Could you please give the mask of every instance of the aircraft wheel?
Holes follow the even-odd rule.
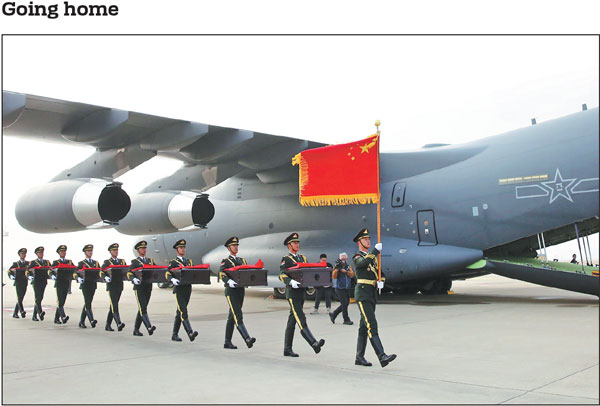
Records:
[[[393,293],[397,295],[411,295],[416,294],[420,291],[419,286],[409,285],[408,286],[394,287],[393,289]]]
[[[313,287],[310,287],[306,289],[305,294],[305,299],[314,300],[316,297],[317,290]]]
[[[285,299],[285,294],[286,288],[284,287],[280,287],[278,288],[274,288],[274,297],[280,299]]]
[[[420,288],[421,293],[425,295],[446,294],[450,289],[452,285],[452,281],[449,279],[443,278],[445,279],[439,279],[432,281]]]

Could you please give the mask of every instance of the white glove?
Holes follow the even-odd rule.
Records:
[[[77,282],[79,283],[83,283],[84,281],[84,279],[80,277],[77,277]]]
[[[111,278],[109,276],[105,276],[104,279],[106,283],[110,283],[111,282]]]
[[[382,250],[382,243],[376,243],[375,245],[375,249],[377,249],[380,253]]]
[[[234,288],[237,284],[236,282],[231,279],[230,278],[227,282],[227,284],[230,286],[228,287]]]
[[[141,283],[140,279],[134,277],[133,279],[133,283],[136,285],[142,284]]]
[[[300,283],[292,279],[289,284],[290,284],[294,289],[299,288],[300,284]]]
[[[56,275],[52,274],[51,277],[52,280],[56,280]]]
[[[178,286],[180,284],[180,280],[175,278],[172,278],[171,281],[172,282],[174,286]]]
[[[382,281],[377,281],[377,288],[379,289],[383,289],[384,285],[384,282]]]
[[[34,277],[30,275],[31,276],[28,276],[29,281],[33,281],[34,279]]]
[[[15,280],[15,276],[13,275],[9,275],[9,277],[11,280]]]

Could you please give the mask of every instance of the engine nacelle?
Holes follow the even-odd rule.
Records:
[[[195,227],[205,227],[214,218],[215,210],[213,204],[208,200],[208,195],[184,191],[182,192],[154,192],[140,194],[132,197],[131,209],[126,217],[119,223],[117,230],[122,233],[131,235],[156,234],[175,232]]]
[[[20,225],[30,231],[40,233],[70,232],[94,228],[113,226],[126,216],[131,207],[131,201],[127,193],[121,189],[121,183],[108,181],[100,179],[73,179],[53,182],[27,191],[18,201],[15,210],[16,217]]]

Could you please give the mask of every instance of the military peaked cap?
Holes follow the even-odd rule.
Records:
[[[300,242],[298,233],[292,233],[285,239],[283,245],[286,246],[291,242]]]
[[[231,237],[226,241],[224,245],[225,247],[229,247],[231,245],[239,245],[239,238],[236,236],[232,236],[234,237]]]
[[[370,239],[369,233],[367,228],[362,228],[354,238],[353,240],[354,242],[358,242],[360,239],[369,237]]]
[[[134,249],[145,248],[147,247],[147,242],[143,240],[135,244]]]
[[[173,248],[176,249],[179,247],[186,247],[186,240],[184,239],[179,239],[173,246]]]

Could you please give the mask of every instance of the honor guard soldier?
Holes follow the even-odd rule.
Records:
[[[382,281],[378,281],[378,264],[377,255],[382,251],[382,243],[377,243],[372,251],[368,253],[371,243],[370,236],[366,228],[359,231],[359,233],[354,237],[353,241],[357,243],[359,251],[353,256],[356,272],[357,284],[355,288],[355,299],[358,305],[360,311],[361,317],[358,335],[355,365],[368,366],[373,365],[364,358],[366,347],[367,335],[369,339],[382,367],[384,367],[396,358],[396,354],[386,355],[378,333],[377,321],[375,315],[375,310],[377,299],[377,289],[383,288],[384,282],[384,278],[382,273]]]
[[[322,339],[317,341],[312,334],[308,327],[303,309],[305,289],[300,287],[298,282],[287,275],[285,271],[289,268],[297,265],[297,263],[307,263],[306,256],[298,254],[300,240],[298,233],[291,233],[284,241],[283,245],[288,247],[289,251],[288,255],[282,257],[282,261],[280,267],[280,273],[279,278],[286,286],[286,298],[290,305],[290,311],[285,332],[284,345],[284,356],[298,357],[298,354],[294,353],[292,349],[293,338],[295,329],[295,322],[299,326],[301,334],[317,354],[326,341]]]
[[[55,285],[57,297],[57,308],[55,313],[54,322],[56,324],[66,324],[70,317],[65,315],[64,306],[68,293],[70,284],[70,280],[61,279],[57,279],[57,271],[49,271],[51,278],[55,281]],[[73,265],[72,261],[66,258],[67,245],[60,245],[56,251],[59,255],[59,259],[52,262],[52,267],[55,267],[61,264]]]
[[[38,321],[37,314],[40,320],[44,320],[45,313],[42,309],[42,302],[46,286],[47,286],[47,277],[40,277],[42,276],[35,277],[35,272],[31,268],[42,266],[50,266],[50,261],[43,259],[44,253],[44,247],[40,246],[35,249],[36,259],[30,262],[28,269],[26,272],[27,276],[34,288],[35,302],[34,311],[32,319],[34,321]]]
[[[125,324],[121,322],[118,305],[124,287],[122,279],[118,280],[114,280],[104,272],[102,270],[99,275],[106,281],[106,289],[109,295],[110,305],[108,312],[105,329],[107,331],[115,331],[111,326],[114,317],[119,332],[125,327]],[[108,246],[108,250],[111,256],[111,257],[103,262],[102,269],[112,265],[119,265],[126,266],[126,260],[118,258],[119,243],[114,243]]]
[[[192,285],[190,284],[180,285],[181,281],[173,276],[170,270],[174,268],[192,266],[192,261],[184,257],[186,249],[186,241],[182,239],[176,242],[173,246],[177,253],[177,257],[171,260],[169,264],[169,271],[165,272],[166,279],[173,283],[173,294],[175,294],[177,304],[177,308],[174,322],[172,338],[173,341],[183,341],[178,335],[178,332],[182,323],[190,341],[193,341],[198,334],[198,332],[192,329],[188,316],[187,306],[191,297]]]
[[[138,336],[142,336],[144,335],[139,331],[142,321],[148,330],[149,335],[152,335],[156,327],[151,324],[147,312],[147,308],[151,295],[152,287],[152,283],[148,282],[143,282],[138,278],[135,275],[132,270],[142,267],[145,265],[155,265],[152,258],[146,258],[147,242],[143,240],[135,244],[134,248],[137,250],[139,256],[132,260],[127,276],[128,280],[132,281],[134,285],[133,289],[138,303],[138,314],[137,312],[134,328],[133,335]]]
[[[252,348],[256,340],[255,338],[250,336],[243,322],[243,314],[242,309],[245,293],[245,287],[238,287],[236,282],[231,279],[223,270],[241,265],[247,264],[245,259],[237,256],[239,248],[239,238],[235,236],[228,239],[224,245],[228,250],[230,255],[221,261],[219,276],[225,285],[225,295],[229,305],[229,309],[228,318],[226,323],[224,348],[229,349],[238,349],[231,341],[233,333],[234,323],[245,342],[248,348]]]
[[[84,297],[84,304],[81,315],[79,325],[80,328],[87,328],[85,323],[86,315],[89,320],[92,327],[94,329],[98,321],[94,319],[92,308],[92,303],[95,292],[97,288],[97,284],[96,280],[91,281],[81,277],[75,272],[73,276],[80,284],[80,288]],[[99,262],[91,258],[93,253],[93,244],[88,244],[83,247],[86,258],[78,263],[78,269],[93,268],[100,268]]]
[[[10,279],[14,281],[13,285],[15,286],[17,295],[17,301],[13,315],[14,318],[19,318],[19,313],[20,311],[21,318],[25,318],[26,313],[23,304],[23,300],[27,290],[27,278],[17,278],[16,271],[13,270],[16,268],[27,268],[29,264],[25,259],[27,252],[27,248],[22,248],[17,251],[20,259],[12,264],[8,271],[8,275]]]

